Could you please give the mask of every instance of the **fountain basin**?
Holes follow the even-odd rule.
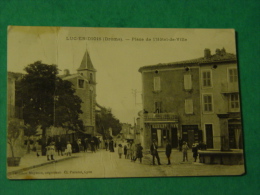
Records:
[[[231,150],[227,151],[213,150],[200,150],[198,151],[199,157],[199,159],[201,163],[210,164],[215,164],[232,165],[240,165],[244,164],[244,159],[243,150]]]

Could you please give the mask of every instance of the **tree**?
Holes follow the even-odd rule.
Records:
[[[122,128],[120,122],[112,113],[111,109],[106,108],[102,107],[100,113],[97,113],[96,116],[96,123],[97,131],[102,134],[107,138],[109,137],[108,132],[109,128],[112,128],[112,134],[114,135],[118,135],[120,132]]]
[[[27,136],[27,153],[30,153],[30,137],[36,134],[37,132],[37,126],[32,126],[28,124],[24,126],[24,135]]]
[[[41,63],[41,61],[38,61],[25,67],[25,71],[27,72],[17,84],[16,97],[17,105],[22,106],[23,110],[23,117],[25,124],[34,127],[41,126],[42,132],[42,155],[45,155],[46,139],[46,129],[51,126],[69,128],[75,130],[79,130],[84,126],[78,115],[82,113],[81,109],[81,105],[82,101],[79,97],[75,95],[75,90],[73,87],[71,82],[63,80],[58,77],[58,69],[56,65],[49,65]]]
[[[8,142],[9,146],[10,144],[11,156],[13,159],[15,156],[14,151],[15,153],[15,147],[16,141],[17,141],[19,137],[22,133],[24,129],[24,126],[19,119],[17,119],[13,118],[15,119],[10,119],[8,122],[8,135],[7,133]]]

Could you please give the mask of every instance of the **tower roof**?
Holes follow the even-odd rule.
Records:
[[[81,62],[81,64],[79,68],[77,69],[78,71],[83,70],[89,70],[96,71],[93,65],[89,54],[87,50],[86,51]]]

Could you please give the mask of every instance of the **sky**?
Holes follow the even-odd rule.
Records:
[[[121,122],[133,124],[138,116],[138,111],[142,110],[142,85],[141,74],[137,71],[142,66],[186,60],[203,57],[205,48],[209,48],[214,55],[216,48],[222,49],[224,47],[228,53],[236,54],[235,39],[235,33],[233,29],[180,29],[118,28],[98,28],[76,27],[42,27],[8,26],[8,71],[25,73],[24,68],[28,65],[37,61],[41,61],[46,64],[57,64],[61,75],[64,69],[69,69],[71,73],[76,73],[86,50],[88,50],[91,59],[94,66],[97,71],[96,76],[97,85],[96,90],[97,95],[96,99],[98,104],[111,108],[113,113]]]

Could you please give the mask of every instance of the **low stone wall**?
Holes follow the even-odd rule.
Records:
[[[210,150],[206,150],[204,151],[198,151],[199,157],[199,159],[201,163],[210,164],[215,164],[232,165],[240,165],[244,164],[244,159],[243,150],[229,151],[222,151]]]

